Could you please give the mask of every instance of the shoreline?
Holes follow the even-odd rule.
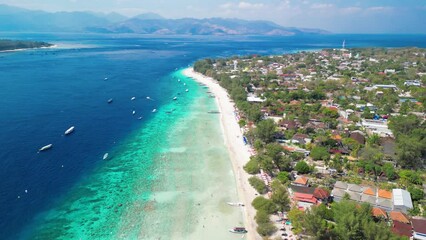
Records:
[[[17,52],[29,50],[45,49],[49,49],[58,48],[58,45],[54,44],[51,46],[46,47],[42,47],[26,48],[22,48],[6,50],[1,50],[0,53]]]
[[[220,112],[220,120],[224,138],[224,141],[228,149],[236,182],[239,200],[245,204],[243,211],[245,226],[248,232],[245,237],[249,240],[261,239],[256,230],[257,225],[254,218],[257,211],[252,207],[251,203],[256,196],[257,196],[255,191],[248,182],[249,174],[244,171],[243,166],[249,161],[250,155],[247,147],[243,142],[241,130],[235,118],[235,111],[234,104],[228,96],[228,92],[224,89],[213,79],[196,72],[191,68],[187,68],[183,70],[183,74],[193,79],[198,82],[206,85],[215,96],[216,104]]]

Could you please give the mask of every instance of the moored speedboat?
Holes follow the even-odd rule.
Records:
[[[236,203],[232,202],[227,202],[228,205],[233,206],[244,206],[244,204],[240,202],[234,202]]]
[[[109,98],[107,102],[109,103],[112,103],[113,101],[113,99],[111,98],[110,99]]]
[[[135,115],[136,111],[134,109],[132,112],[132,115]]]
[[[65,131],[65,135],[71,134],[74,130],[76,128],[73,126],[71,127]]]
[[[46,145],[39,149],[39,152],[48,150],[48,149],[52,148],[53,144],[50,144]]]
[[[131,100],[132,101],[136,99],[136,97],[132,97]]]
[[[187,92],[190,90],[188,89],[184,90]]]
[[[241,233],[239,234],[247,233],[247,230],[243,227],[234,227],[234,228],[229,230],[230,232],[235,233]]]
[[[157,110],[158,109],[153,109],[152,111],[154,114]]]
[[[103,160],[106,160],[108,158],[109,154],[107,153],[106,152],[103,156]]]
[[[177,100],[177,97],[174,97],[173,100]]]

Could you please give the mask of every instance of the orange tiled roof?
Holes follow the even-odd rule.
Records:
[[[339,135],[333,135],[331,138],[335,140],[342,140],[342,137]]]
[[[381,208],[373,207],[372,210],[372,214],[373,216],[378,218],[381,217],[387,218],[386,212],[382,209]]]
[[[305,185],[307,184],[308,180],[306,177],[302,176],[303,177],[299,177],[293,182],[295,183]]]
[[[295,151],[295,148],[294,147],[284,146],[283,147],[284,149],[291,152]]]
[[[380,189],[378,191],[378,197],[390,199],[392,199],[392,193],[386,190]]]
[[[409,218],[404,214],[401,212],[395,211],[391,211],[390,213],[390,217],[392,220],[404,223],[409,224],[410,222]]]
[[[362,193],[373,196],[375,195],[375,191],[371,188],[368,188]]]

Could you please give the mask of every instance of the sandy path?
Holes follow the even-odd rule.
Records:
[[[243,167],[249,160],[250,155],[247,146],[243,143],[242,134],[234,113],[235,109],[234,104],[230,99],[225,89],[224,89],[213,79],[198,73],[194,72],[193,68],[186,68],[183,73],[187,76],[192,78],[199,82],[208,86],[211,92],[216,96],[216,101],[221,115],[221,124],[224,134],[224,140],[226,145],[227,145],[231,160],[238,190],[238,194],[241,202],[245,203],[244,212],[244,216],[245,226],[248,231],[246,237],[248,240],[263,239],[256,233],[256,228],[257,226],[254,219],[256,211],[251,205],[251,203],[256,196],[256,191],[249,185],[248,178],[251,176],[244,171]]]

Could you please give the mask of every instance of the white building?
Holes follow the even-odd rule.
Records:
[[[384,137],[388,136],[393,137],[393,133],[392,132],[388,127],[387,122],[378,120],[374,120],[362,119],[361,122],[361,126],[363,126],[366,130],[368,134],[377,134],[382,137]]]
[[[421,82],[418,80],[408,80],[404,82],[404,85],[407,86],[421,86]]]
[[[401,189],[393,189],[392,192],[393,200],[394,210],[398,210],[402,212],[407,213],[409,209],[412,209],[413,207],[411,196],[409,192],[405,190]]]

